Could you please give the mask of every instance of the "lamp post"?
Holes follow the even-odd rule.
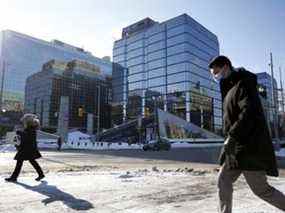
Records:
[[[276,99],[275,94],[274,77],[273,64],[273,60],[272,53],[270,53],[270,65],[269,63],[271,70],[271,77],[272,93],[272,99],[273,115],[273,125],[276,141],[277,139],[277,147],[279,144],[279,134],[278,129],[277,116],[277,112]]]
[[[100,99],[101,101],[100,94],[100,86],[101,85],[97,86],[97,92],[98,90],[97,99],[97,117],[96,115],[97,119],[97,134],[99,133],[100,129]]]
[[[5,67],[6,69],[5,64],[4,58],[2,61],[2,73],[1,84],[0,99],[0,109],[2,112],[3,104],[3,96],[4,88],[5,72]]]
[[[160,135],[159,128],[158,115],[157,98],[156,96],[152,96],[152,100],[154,101],[154,119],[155,131],[157,138],[158,141],[160,141]]]

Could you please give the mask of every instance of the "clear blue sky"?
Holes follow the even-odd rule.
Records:
[[[99,57],[106,55],[112,55],[113,40],[120,38],[121,29],[126,26],[146,17],[150,17],[157,21],[161,22],[184,13],[188,14],[218,36],[221,53],[227,55],[232,59],[234,66],[243,66],[255,72],[269,71],[269,52],[273,52],[276,77],[279,77],[279,65],[285,70],[285,0],[165,0],[70,0],[48,0],[44,1],[36,0],[12,0],[8,1],[2,1],[0,7],[0,30],[9,29],[17,31],[47,40],[56,39],[84,48]],[[285,72],[283,74],[283,79],[285,79]]]

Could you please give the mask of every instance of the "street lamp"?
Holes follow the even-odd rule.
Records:
[[[157,136],[157,140],[160,141],[159,125],[158,119],[158,115],[157,102],[157,98],[156,96],[152,96],[152,100],[154,101],[154,119],[155,131]]]
[[[98,91],[97,98],[97,117],[96,115],[97,119],[97,134],[99,133],[100,129],[100,99],[101,101],[100,94],[100,86],[101,85],[97,86]]]

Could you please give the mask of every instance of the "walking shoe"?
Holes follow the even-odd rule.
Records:
[[[39,181],[45,177],[44,175],[40,175],[34,180]]]
[[[10,182],[17,182],[17,178],[9,177],[10,178],[5,178],[5,181]]]

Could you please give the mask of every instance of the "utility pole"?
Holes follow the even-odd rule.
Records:
[[[155,128],[155,132],[157,137],[156,140],[159,141],[160,141],[160,137],[159,126],[158,109],[157,102],[157,97],[153,96],[152,99],[154,102],[154,120],[155,126],[154,124]]]
[[[271,77],[272,93],[272,100],[273,116],[273,126],[276,139],[279,140],[278,128],[277,117],[276,101],[275,92],[276,90],[274,86],[274,79],[273,64],[273,60],[272,53],[270,53],[270,65],[269,63],[271,70]]]
[[[2,71],[1,75],[2,73],[1,84],[0,99],[0,110],[2,113],[3,107],[3,96],[4,88],[5,72],[5,62],[2,56]]]
[[[97,100],[97,130],[96,134],[98,134],[100,130],[100,99],[101,101],[100,94],[100,85],[96,88],[98,89]]]
[[[5,73],[6,70],[5,69],[6,67],[3,53],[4,51],[5,34],[5,33],[3,30],[2,35],[2,40],[1,49],[2,47],[1,54],[2,63],[1,66],[2,64],[1,83],[0,99],[0,112],[2,112],[3,108],[3,99],[4,89]]]
[[[282,110],[283,114],[284,113],[284,109],[285,111],[284,106],[284,94],[283,90],[282,75],[282,71],[281,67],[279,67],[280,77],[280,85],[281,93],[281,97],[282,105],[281,103],[282,108],[281,106]]]

